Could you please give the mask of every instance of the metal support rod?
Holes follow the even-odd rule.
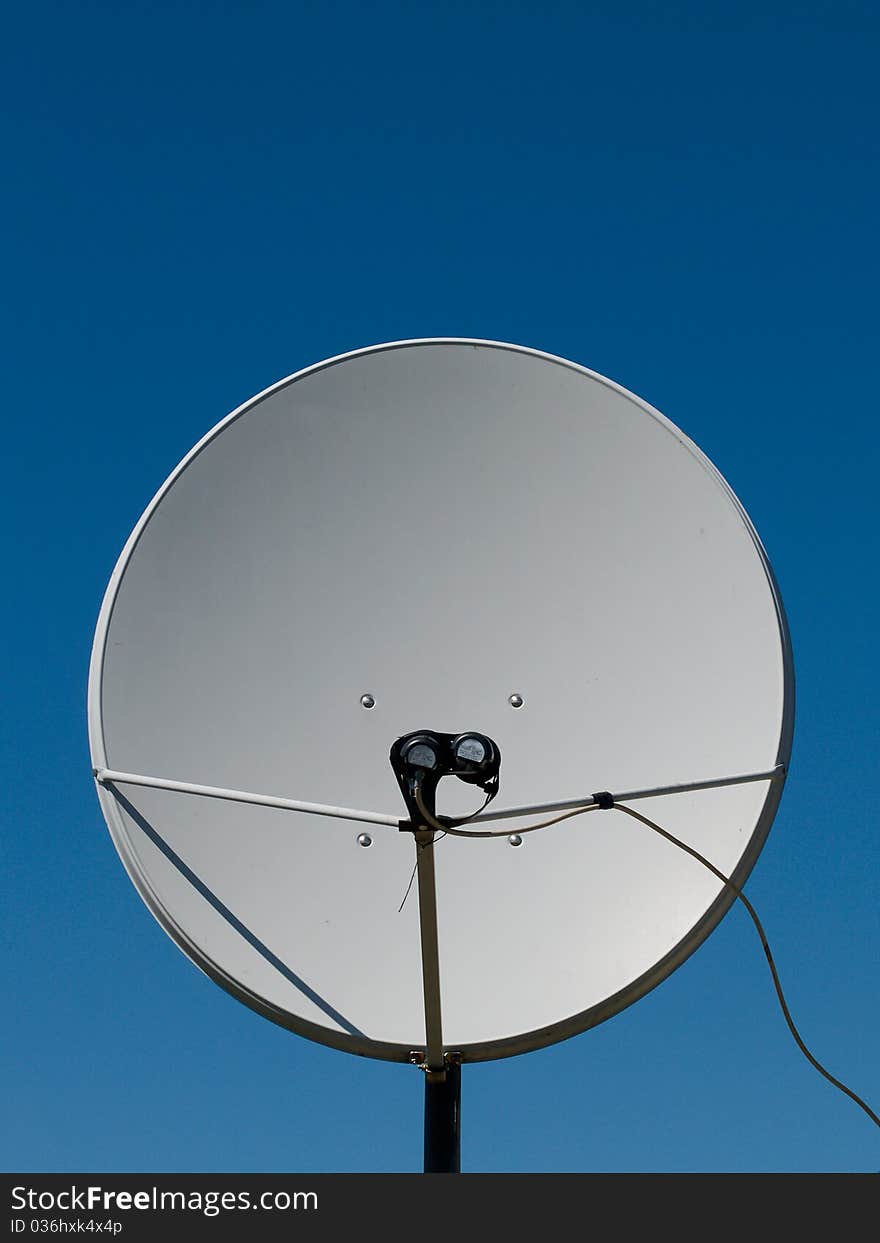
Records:
[[[194,795],[356,821],[398,827],[401,817],[341,807],[312,803],[230,789],[189,783],[162,778],[107,769],[94,769],[95,780],[102,785],[117,784],[134,785]]]
[[[439,1077],[427,1072],[425,1077],[424,1132],[424,1173],[460,1173],[460,1138],[461,1132],[460,1111],[461,1095],[460,1064],[457,1058],[447,1058],[445,1076]]]
[[[777,765],[774,769],[760,772],[699,781],[689,783],[649,788],[613,794],[614,802],[626,802],[662,796],[771,780],[776,781],[784,778],[786,770],[784,765]],[[475,815],[468,820],[467,824],[580,808],[585,809],[600,806],[594,794],[561,801],[493,810]]]
[[[185,782],[101,768],[93,770],[96,781],[101,785],[128,784],[342,819],[388,826],[397,828],[403,825],[400,816],[300,801],[280,797]],[[786,774],[786,767],[780,764],[771,770],[673,785],[659,786],[612,794],[615,802],[625,802],[762,781],[782,781]],[[594,794],[565,800],[498,809],[478,814],[468,820],[467,824],[516,818],[535,814],[595,807],[599,805]]]
[[[418,892],[426,1046],[425,1063],[428,1077],[435,1075],[443,1076],[446,1071],[443,1048],[438,937],[434,859],[433,830],[418,830],[414,833],[417,856]]]

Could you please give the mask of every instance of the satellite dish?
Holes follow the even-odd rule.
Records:
[[[575,815],[533,832],[534,822],[635,797],[741,887],[764,844],[780,797],[793,736],[793,669],[783,604],[759,536],[725,480],[686,434],[644,401],[597,373],[547,353],[489,340],[433,339],[387,343],[329,359],[278,382],[231,413],[197,444],[161,487],[124,546],[106,592],[95,635],[89,682],[90,749],[101,807],[123,864],[151,913],[195,964],[246,1005],[306,1038],[359,1055],[423,1065],[431,1083],[454,1082],[459,1064],[515,1055],[584,1032],[644,996],[697,949],[735,900],[731,888],[625,816]]]

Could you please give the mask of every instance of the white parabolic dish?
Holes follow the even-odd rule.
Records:
[[[793,672],[784,612],[768,559],[743,508],[711,462],[671,421],[619,385],[565,359],[491,340],[429,339],[380,345],[327,360],[276,383],[218,423],[173,472],[139,520],[113,572],[97,625],[90,672],[89,725],[93,767],[406,817],[387,753],[396,738],[418,729],[488,734],[502,750],[499,808],[694,782],[787,766],[792,740]],[[190,959],[242,1002],[305,1037],[354,1053],[404,1062],[425,1040],[417,895],[401,905],[416,857],[411,832],[139,785],[98,784],[101,806],[120,856],[145,904]],[[729,908],[734,896],[709,870],[627,816],[599,810],[524,836],[523,840],[442,838],[434,847],[444,1044],[470,1062],[516,1054],[584,1031],[645,995],[697,948]],[[646,800],[639,807],[742,885],[767,837],[783,782],[763,780]],[[478,792],[448,778],[439,784],[438,811],[461,815],[478,804]],[[535,816],[493,825],[511,833]]]

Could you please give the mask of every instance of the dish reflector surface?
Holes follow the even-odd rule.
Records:
[[[90,678],[89,726],[93,767],[406,816],[387,754],[396,737],[420,729],[488,734],[502,750],[499,807],[692,782],[786,765],[792,741],[793,679],[785,617],[767,557],[743,508],[714,466],[671,421],[619,385],[566,360],[505,343],[448,339],[391,343],[331,359],[277,383],[219,422],[175,470],[137,524],[112,575],[97,626]],[[121,859],[147,906],[193,962],[247,1005],[304,1036],[356,1053],[402,1061],[425,1042],[417,894],[401,905],[415,863],[412,834],[372,824],[366,850],[353,822],[120,783],[97,792]],[[688,856],[620,813],[594,812],[525,836],[523,840],[442,838],[435,847],[444,1044],[470,1061],[504,1056],[547,1044],[593,1026],[644,995],[695,950],[733,901],[722,883]],[[639,807],[742,885],[768,833],[782,785],[765,781],[646,800]],[[478,806],[478,792],[447,779],[439,787],[438,812],[458,815]],[[493,825],[512,834],[535,816]]]

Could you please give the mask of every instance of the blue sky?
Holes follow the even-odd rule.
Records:
[[[869,5],[521,4],[36,3],[6,14],[3,45],[3,338],[6,582],[3,741],[4,968],[9,1009],[1,1050],[8,1118],[1,1159],[6,1171],[415,1171],[421,1168],[422,1085],[416,1070],[347,1056],[291,1035],[251,1012],[203,977],[162,932],[125,876],[104,826],[91,780],[85,712],[89,649],[105,584],[128,533],[166,475],[211,426],[248,397],[303,366],[352,348],[403,338],[451,334],[510,341],[565,356],[612,378],[660,409],[707,452],[742,500],[768,549],[789,617],[798,683],[794,755],[779,814],[746,888],[764,924],[796,1024],[815,1057],[877,1110],[880,1099],[880,856],[872,783],[878,761],[876,423],[879,16]],[[880,1132],[858,1107],[815,1073],[788,1034],[752,923],[736,905],[700,949],[653,993],[600,1027],[538,1053],[463,1069],[462,1168],[473,1171],[835,1172],[880,1170]]]

